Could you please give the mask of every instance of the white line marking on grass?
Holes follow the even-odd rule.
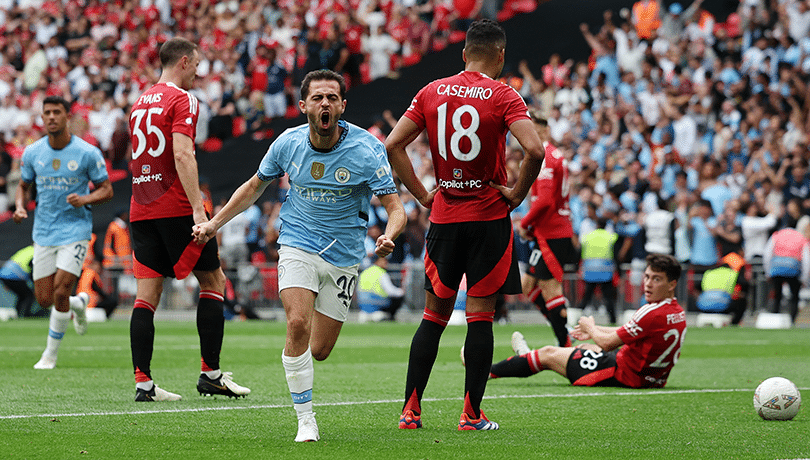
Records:
[[[15,419],[41,418],[50,417],[56,418],[64,417],[105,416],[136,415],[171,413],[186,413],[216,411],[262,409],[288,408],[290,404],[270,404],[266,405],[234,406],[174,409],[166,409],[100,412],[49,414],[0,415],[0,420]],[[617,396],[652,396],[686,394],[710,393],[751,392],[755,389],[747,388],[740,389],[703,389],[681,390],[638,390],[618,392],[605,392],[558,394],[512,395],[500,395],[484,396],[484,399],[494,400],[501,399],[565,398],[584,397]],[[345,406],[402,403],[401,399],[322,403],[315,406]],[[452,398],[424,398],[423,401],[461,401],[460,397]],[[810,388],[800,388],[805,391]]]

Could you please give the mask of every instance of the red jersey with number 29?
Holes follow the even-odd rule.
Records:
[[[506,134],[511,124],[519,119],[528,119],[527,108],[522,98],[514,89],[479,72],[464,71],[456,75],[434,81],[421,89],[404,115],[416,123],[421,130],[426,128],[439,192],[435,196],[430,216],[431,222],[439,224],[475,221],[489,221],[507,217],[510,206],[498,190],[489,186],[489,181],[506,186],[505,147]]]
[[[624,344],[617,354],[617,368],[614,377],[621,382],[633,388],[664,388],[671,370],[679,358],[687,326],[685,313],[674,297],[659,302],[647,304],[637,310],[629,321],[617,330],[618,334]]]
[[[193,211],[177,173],[174,156],[172,134],[178,132],[195,139],[198,114],[198,102],[195,96],[171,83],[158,83],[140,96],[132,108],[129,122],[132,148],[132,159],[130,163],[130,171],[132,175],[132,193],[130,215],[131,221],[191,215]]]
[[[570,187],[567,161],[560,150],[548,143],[544,143],[545,155],[541,170],[531,189],[530,209],[521,221],[521,227],[532,230],[536,238],[550,239],[569,238],[573,235],[573,231],[570,217],[569,196]]]

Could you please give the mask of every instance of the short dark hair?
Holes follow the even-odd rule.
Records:
[[[197,45],[187,39],[180,37],[173,37],[167,41],[160,47],[159,54],[160,63],[162,68],[167,68],[172,66],[178,62],[183,56],[192,56],[194,51],[198,48]]]
[[[339,83],[341,99],[345,99],[346,87],[345,79],[339,74],[331,70],[325,69],[310,71],[304,78],[301,85],[301,99],[304,100],[308,97],[310,84],[313,81],[331,80]]]
[[[47,104],[55,104],[62,105],[67,113],[70,113],[70,111],[72,104],[71,102],[60,96],[55,95],[51,95],[43,99],[43,107]]]
[[[669,281],[677,280],[680,278],[682,270],[681,264],[672,256],[667,254],[656,254],[654,253],[647,255],[646,259],[647,265],[652,271],[661,273],[662,271],[666,276]]]
[[[495,21],[485,18],[473,22],[467,30],[465,42],[465,51],[468,55],[473,54],[477,56],[492,56],[498,52],[506,46],[506,33],[502,26]]]

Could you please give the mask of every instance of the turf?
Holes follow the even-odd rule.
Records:
[[[761,380],[778,375],[792,379],[810,398],[810,329],[760,330],[749,328],[689,328],[680,359],[663,391],[570,387],[563,378],[548,371],[526,379],[500,379],[489,382],[483,407],[489,418],[500,423],[502,429],[492,432],[457,432],[456,427],[462,406],[463,372],[458,353],[467,328],[450,326],[446,332],[423,403],[423,430],[400,430],[395,427],[402,404],[408,351],[415,324],[347,324],[329,360],[316,363],[314,398],[322,439],[316,443],[294,444],[296,422],[280,361],[284,340],[284,324],[273,322],[227,322],[222,357],[223,370],[234,372],[234,380],[253,389],[246,399],[199,397],[195,388],[199,365],[199,346],[194,322],[158,322],[152,375],[160,386],[184,396],[182,402],[135,404],[127,320],[93,324],[85,337],[67,332],[55,371],[33,370],[45,343],[46,320],[18,320],[0,324],[0,367],[3,377],[0,404],[0,446],[7,458],[181,458],[431,459],[468,458],[636,459],[681,458],[708,459],[765,459],[810,457],[810,418],[806,407],[790,422],[764,422],[752,410],[752,392]],[[518,326],[533,347],[554,342],[550,327],[537,325],[495,326],[495,359],[510,356],[509,336]]]

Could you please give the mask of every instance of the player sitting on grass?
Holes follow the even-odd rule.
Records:
[[[517,355],[492,365],[490,378],[513,377],[527,377],[547,369],[552,370],[569,379],[574,386],[604,386],[638,388],[664,388],[671,370],[678,359],[686,330],[685,313],[674,297],[674,292],[681,273],[681,266],[671,255],[651,254],[647,258],[647,265],[644,275],[644,289],[645,299],[648,303],[635,312],[629,322],[620,327],[597,326],[591,316],[580,318],[579,323],[571,333],[572,337],[580,341],[592,340],[596,344],[584,343],[574,347],[547,346],[531,351],[519,331],[513,335],[512,345]]]

